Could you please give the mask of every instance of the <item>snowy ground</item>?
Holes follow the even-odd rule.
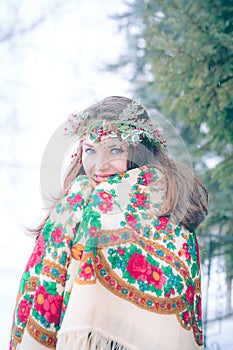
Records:
[[[208,330],[207,334],[208,340],[206,346],[206,350],[233,350],[233,317],[226,319],[223,321],[217,321],[208,326]]]

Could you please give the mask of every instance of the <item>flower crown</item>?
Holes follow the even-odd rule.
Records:
[[[140,119],[139,116],[143,114],[146,110],[140,105],[139,101],[135,100],[128,104],[126,108],[122,112],[117,120],[88,120],[88,112],[81,114],[71,114],[68,119],[65,129],[65,136],[76,136],[81,141],[88,135],[90,141],[98,143],[103,139],[108,137],[117,138],[122,141],[124,141],[135,146],[142,141],[142,137],[147,137],[151,143],[155,144],[158,148],[164,149],[167,147],[166,140],[163,139],[161,131],[151,120],[145,119]]]

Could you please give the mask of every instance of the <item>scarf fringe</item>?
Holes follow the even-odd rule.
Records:
[[[91,329],[93,330],[88,330],[70,331],[59,335],[56,350],[65,350],[63,349],[70,350],[129,350],[129,349],[115,341],[111,340],[107,338],[99,331]]]

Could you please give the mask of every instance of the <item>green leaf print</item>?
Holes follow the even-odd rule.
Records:
[[[146,259],[151,265],[159,267],[157,266],[161,265],[156,261],[153,259],[151,255],[147,255],[147,258]]]
[[[130,246],[130,250],[129,251],[130,255],[136,253],[137,252],[141,254],[142,252],[143,251],[135,246],[136,245],[131,244]]]
[[[195,262],[191,268],[191,273],[193,278],[198,275],[199,270],[197,262],[196,264]]]
[[[173,272],[171,266],[166,266],[168,267],[163,266],[162,269],[164,271],[164,275],[168,277],[169,277],[173,276]]]
[[[57,283],[55,282],[49,282],[45,281],[44,280],[43,285],[48,293],[53,295],[57,295],[57,289],[56,287]]]
[[[26,282],[30,279],[30,274],[29,272],[25,272],[23,275],[23,276],[20,283],[20,288],[19,288],[21,293],[24,293],[25,291],[25,286]]]
[[[126,270],[126,272],[125,270],[122,277],[125,279],[127,279],[127,280],[130,284],[134,284],[136,281],[133,277],[132,278],[129,272],[129,271]]]
[[[109,192],[112,196],[112,197],[116,198],[117,197],[115,189],[110,189]]]
[[[42,262],[38,264],[35,266],[35,271],[37,275],[39,275],[41,271],[43,266]]]
[[[54,222],[51,222],[51,220],[49,217],[48,220],[46,222],[42,232],[43,232],[45,241],[49,241],[48,240],[50,236],[51,231],[52,232],[54,226]]]
[[[101,221],[97,218],[92,218],[90,221],[90,225],[93,226],[94,226],[99,229],[101,229]]]

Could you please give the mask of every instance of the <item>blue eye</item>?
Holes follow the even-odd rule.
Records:
[[[121,148],[113,148],[112,150],[111,148],[111,153],[116,154],[120,154],[124,152],[125,151]]]
[[[95,153],[95,150],[91,148],[87,148],[83,151],[88,154],[92,154]]]

